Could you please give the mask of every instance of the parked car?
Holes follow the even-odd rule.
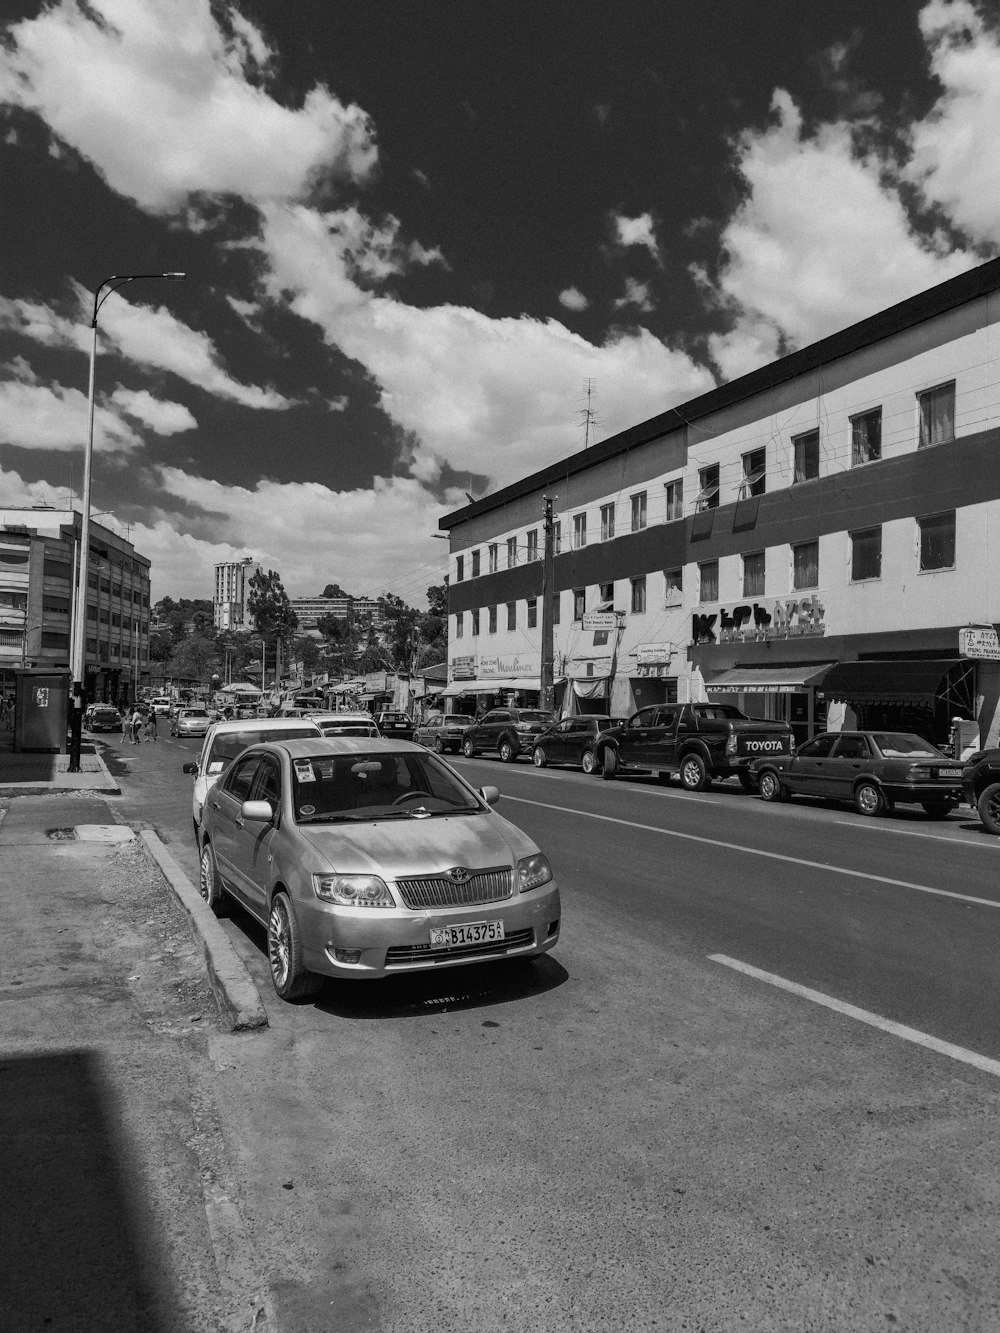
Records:
[[[462,754],[469,759],[485,751],[496,751],[503,762],[512,762],[522,754],[530,754],[538,736],[553,724],[553,714],[544,710],[513,707],[505,707],[491,710],[466,730],[462,742]]]
[[[764,755],[791,755],[795,748],[791,727],[785,723],[750,718],[733,705],[712,703],[657,704],[643,708],[618,727],[609,729],[596,739],[595,750],[605,779],[611,779],[623,772],[656,772],[663,781],[679,774],[681,785],[688,791],[702,791],[713,780],[735,776],[746,790],[753,790],[756,784],[750,767],[754,758]]]
[[[375,720],[380,732],[384,737],[399,740],[413,741],[415,727],[413,721],[405,712],[393,710],[385,710],[375,714]]]
[[[248,746],[272,740],[306,737],[321,738],[320,729],[311,722],[292,718],[288,719],[271,719],[221,720],[211,725],[206,735],[200,755],[196,762],[186,762],[182,767],[183,772],[194,777],[192,797],[192,814],[196,840],[206,795],[230,762]]]
[[[918,803],[930,817],[944,818],[962,799],[962,763],[950,759],[921,736],[909,733],[873,731],[823,732],[801,746],[795,755],[760,758],[752,766],[762,800],[776,802],[794,793],[853,802],[859,814],[877,816],[897,803]]]
[[[550,864],[535,842],[489,808],[499,799],[495,786],[476,791],[435,755],[407,741],[342,738],[285,739],[255,746],[239,755],[207,797],[199,838],[201,895],[218,914],[224,913],[228,896],[238,901],[266,928],[268,962],[276,994],[288,1000],[316,991],[325,976],[365,979],[484,961],[538,956],[557,944],[560,926],[560,897]]]
[[[536,767],[544,767],[549,764],[571,764],[582,768],[586,774],[598,773],[600,766],[595,747],[601,734],[611,728],[624,725],[625,719],[595,714],[580,714],[562,720],[540,734],[535,742],[532,754],[533,761]]]
[[[168,716],[170,712],[172,701],[169,696],[155,696],[149,702],[149,708],[158,715]]]
[[[329,712],[315,711],[308,714],[309,719],[319,727],[324,736],[352,735],[378,738],[380,734],[373,716],[365,710],[350,711],[343,710]]]
[[[122,724],[122,718],[117,708],[109,705],[98,705],[90,705],[84,717],[85,726],[92,732],[120,732]]]
[[[983,824],[991,833],[1000,835],[1000,749],[991,749],[984,751],[977,751],[966,758],[962,774],[963,789],[966,800],[976,809]]]
[[[439,754],[448,751],[459,754],[465,732],[475,721],[473,717],[463,714],[439,712],[433,712],[416,727],[413,739],[417,743],[433,749]]]
[[[170,719],[169,734],[176,737],[193,736],[205,736],[212,721],[206,708],[197,707],[186,707],[178,710]]]

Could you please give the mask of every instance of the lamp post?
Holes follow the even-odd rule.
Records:
[[[89,425],[84,468],[84,485],[80,556],[78,564],[72,663],[73,693],[82,695],[84,682],[86,635],[86,614],[89,556],[89,538],[95,405],[95,377],[97,342],[97,318],[100,307],[110,294],[126,284],[141,279],[183,280],[187,275],[181,271],[165,273],[114,275],[103,281],[95,292],[93,316],[89,377]]]

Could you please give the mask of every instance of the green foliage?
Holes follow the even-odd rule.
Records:
[[[276,570],[257,571],[250,579],[247,600],[247,611],[254,621],[257,632],[270,642],[279,639],[286,644],[298,626],[298,620]]]
[[[219,659],[215,644],[212,639],[199,635],[191,635],[177,645],[169,659],[167,671],[174,679],[194,682],[198,684],[208,684],[210,677],[219,669]]]
[[[320,595],[324,598],[349,598],[354,596],[341,588],[339,584],[333,583],[326,586]]]

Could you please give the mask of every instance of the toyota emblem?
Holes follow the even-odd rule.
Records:
[[[470,879],[470,871],[463,867],[453,867],[446,872],[447,876],[456,884],[464,883]]]

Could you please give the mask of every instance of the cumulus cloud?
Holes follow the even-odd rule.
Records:
[[[624,294],[615,300],[614,305],[615,309],[634,308],[642,312],[649,312],[654,309],[654,305],[649,284],[630,277],[626,279]]]
[[[55,450],[81,450],[86,443],[89,426],[89,398],[83,391],[58,384],[44,385],[19,379],[0,382],[0,442],[23,448]],[[96,451],[112,452],[133,450],[142,444],[142,438],[112,410],[99,404],[95,406],[94,447]]]
[[[906,178],[918,185],[927,201],[942,206],[954,224],[976,244],[1000,244],[1000,136],[996,133],[1000,118],[1000,38],[968,0],[931,0],[920,13],[920,27],[931,53],[931,68],[942,87],[942,94],[929,115],[912,129],[912,158],[906,171]]]
[[[748,132],[738,142],[738,165],[747,193],[721,234],[723,259],[716,283],[704,285],[733,316],[732,331],[711,341],[711,353],[727,379],[734,377],[779,354],[784,345],[803,346],[971,267],[978,261],[974,254],[953,249],[941,238],[915,233],[898,192],[887,177],[888,163],[857,147],[851,125],[841,122],[820,125],[812,135],[804,131],[801,114],[788,93],[778,89],[772,103],[773,121],[765,130]]]
[[[0,47],[0,98],[42,116],[53,132],[96,166],[114,190],[153,212],[173,212],[193,194],[216,196],[232,193],[251,200],[304,197],[319,174],[363,179],[376,163],[377,151],[370,119],[356,105],[346,106],[322,86],[312,88],[297,111],[280,106],[258,82],[272,55],[257,27],[233,10],[227,10],[229,35],[216,23],[209,0],[90,0],[85,8],[73,0],[59,0],[35,17],[10,25],[7,47]]]
[[[633,218],[614,213],[611,218],[614,229],[616,243],[623,248],[637,247],[646,249],[658,262],[660,258],[659,248],[656,238],[653,217],[647,212]]]
[[[197,428],[197,421],[186,406],[175,402],[168,402],[156,398],[146,390],[132,391],[119,385],[112,394],[110,400],[121,412],[138,420],[158,435],[168,436]]]
[[[577,387],[583,378],[599,378],[606,428],[612,433],[713,385],[712,375],[683,352],[671,350],[645,329],[617,335],[597,347],[556,321],[521,318],[493,319],[469,308],[446,305],[421,309],[362,289],[353,279],[341,229],[312,210],[298,206],[265,209],[261,242],[267,259],[266,285],[273,300],[289,299],[297,314],[319,326],[327,340],[364,365],[380,387],[382,405],[395,422],[415,435],[421,445],[412,465],[418,477],[430,481],[442,464],[487,475],[493,485],[510,480],[580,446],[575,432]]]
[[[577,287],[569,287],[560,292],[558,299],[560,303],[564,308],[577,312],[587,309],[590,303],[586,296]]]

